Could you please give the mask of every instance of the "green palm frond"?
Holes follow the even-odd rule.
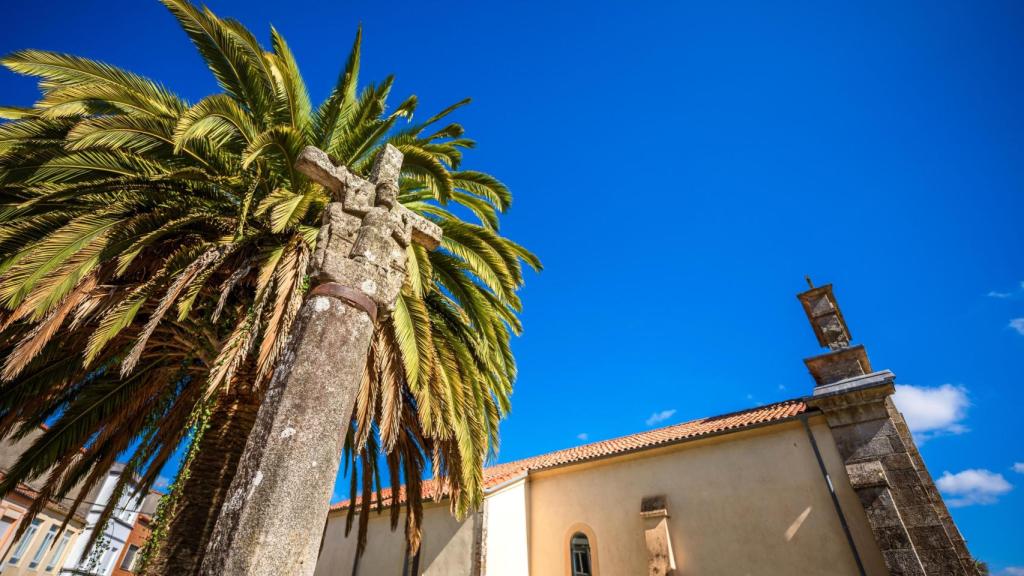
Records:
[[[272,26],[271,30],[273,54],[265,56],[270,60],[274,83],[274,91],[276,106],[276,118],[278,123],[289,125],[296,130],[307,140],[311,137],[312,107],[309,95],[294,57],[283,37]]]
[[[42,91],[46,94],[54,90],[86,86],[98,86],[112,90],[122,98],[136,100],[137,108],[154,115],[174,117],[180,114],[183,108],[183,101],[160,85],[145,78],[104,63],[75,56],[38,50],[22,50],[0,58],[0,63],[17,73],[40,78]]]
[[[202,141],[215,148],[227,148],[233,152],[243,149],[253,141],[257,134],[257,129],[247,111],[234,100],[223,94],[217,94],[203,99],[180,116],[174,133],[175,151],[180,151],[196,141]]]
[[[79,122],[66,134],[66,146],[68,150],[80,151],[95,148],[114,150],[123,150],[142,155],[155,152],[163,148],[163,153],[170,153],[174,151],[173,131],[175,126],[173,120],[123,115],[89,118]]]
[[[254,39],[239,25],[222,21],[208,9],[199,9],[186,0],[162,0],[197,48],[227,96],[251,107],[256,117],[263,117],[268,110],[272,92],[269,75],[265,74],[266,64]]]
[[[362,30],[361,25],[357,30],[356,36],[345,66],[337,81],[336,85],[329,96],[319,107],[313,120],[315,145],[324,150],[329,150],[339,126],[347,124],[357,99],[359,70],[360,66]]]

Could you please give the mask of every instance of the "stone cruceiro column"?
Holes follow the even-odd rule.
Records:
[[[407,248],[412,241],[434,250],[441,241],[441,227],[399,205],[397,197],[402,154],[389,144],[379,153],[368,181],[331,162],[327,154],[311,146],[302,150],[296,168],[329,190],[333,200],[327,207],[311,264],[312,289],[305,300],[270,384],[221,512],[203,562],[201,573],[210,576],[308,576],[313,573],[347,428],[362,377],[378,311],[387,314],[393,307],[406,275]]]

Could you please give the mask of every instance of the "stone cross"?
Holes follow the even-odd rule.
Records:
[[[441,227],[403,207],[397,200],[402,153],[389,144],[377,156],[369,181],[335,165],[323,151],[306,146],[295,164],[298,170],[330,191],[333,199],[326,208],[309,272],[315,286],[307,295],[273,375],[203,559],[201,573],[207,576],[308,576],[313,573],[345,437],[364,369],[379,309],[390,313],[406,277],[407,248],[413,241],[433,250],[441,243]]]
[[[335,200],[328,205],[313,258],[314,282],[321,282],[318,291],[331,290],[331,283],[357,290],[369,297],[378,306],[391,310],[405,278],[407,251],[410,242],[416,242],[431,250],[439,245],[442,233],[438,225],[407,209],[398,202],[398,178],[402,160],[402,153],[388,143],[377,157],[369,181],[359,178],[343,167],[334,165],[326,153],[314,147],[306,147],[299,156],[296,166],[300,171],[329,190]]]

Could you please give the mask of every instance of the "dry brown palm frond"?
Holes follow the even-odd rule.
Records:
[[[271,374],[274,365],[286,341],[296,315],[302,304],[302,293],[300,286],[308,265],[309,253],[306,244],[296,237],[289,245],[275,272],[275,298],[271,312],[263,330],[263,336],[257,361],[256,386],[262,385]]]
[[[82,302],[74,311],[69,328],[73,330],[80,328],[94,318],[100,315],[119,301],[122,296],[130,290],[130,286],[115,286],[107,284],[98,284],[90,293],[86,295]]]
[[[215,395],[227,383],[231,382],[236,372],[245,360],[252,348],[258,328],[263,309],[268,299],[268,291],[263,291],[261,298],[257,300],[250,310],[236,325],[232,333],[221,348],[210,369],[203,401],[207,401]]]
[[[353,453],[358,454],[364,453],[373,429],[373,424],[377,411],[377,404],[379,397],[378,389],[380,384],[380,377],[375,367],[376,361],[375,356],[376,350],[371,346],[361,383],[356,396],[356,401],[354,409],[355,431],[353,445]]]
[[[0,323],[0,332],[6,331],[10,326],[23,319],[29,316],[33,310],[33,306],[24,302],[13,310],[6,313]]]
[[[150,317],[129,353],[121,363],[121,376],[124,377],[130,374],[138,362],[150,337],[161,321],[166,313],[191,282],[204,270],[215,263],[224,256],[225,250],[219,247],[211,247],[182,271],[174,280]]]
[[[378,392],[380,396],[378,426],[382,446],[387,454],[396,448],[404,413],[403,406],[403,396],[407,386],[400,367],[402,363],[399,349],[393,342],[393,335],[390,323],[383,323],[375,333],[374,345],[377,349],[374,353],[375,367],[379,379]]]
[[[22,517],[24,521],[15,534],[12,541],[19,539],[39,513],[43,511],[50,502],[61,501],[56,496],[59,479],[63,476],[64,472],[72,463],[80,458],[80,454],[76,451],[65,455],[61,462],[50,471],[48,481],[43,484],[38,491],[38,496],[31,504]],[[66,526],[74,516],[75,508],[71,508],[61,525],[59,532],[63,532]],[[83,490],[79,498],[84,498],[86,490]]]
[[[86,299],[96,287],[96,278],[94,274],[90,274],[54,309],[24,338],[17,345],[5,360],[2,373],[0,379],[9,381],[16,377],[43,349],[51,340],[63,324],[68,315]]]
[[[229,296],[234,287],[252,270],[251,262],[246,264],[235,270],[223,284],[220,289],[219,296],[216,306],[211,316],[211,322],[216,323],[219,319]]]

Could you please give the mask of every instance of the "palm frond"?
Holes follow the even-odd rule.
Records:
[[[0,482],[0,497],[19,482],[44,473],[43,497],[66,497],[75,486],[93,487],[118,458],[148,486],[197,423],[196,416],[230,397],[248,394],[255,405],[280,355],[307,288],[307,268],[328,199],[324,191],[292,172],[301,147],[315,144],[357,174],[368,174],[376,152],[389,143],[405,153],[399,201],[443,227],[443,246],[433,253],[414,245],[408,251],[408,278],[392,314],[377,326],[346,438],[344,458],[356,493],[361,492],[359,550],[364,547],[372,492],[380,494],[383,482],[407,484],[405,531],[410,551],[419,548],[423,511],[419,488],[428,468],[451,498],[452,511],[462,515],[482,500],[482,463],[498,449],[498,422],[507,411],[517,368],[509,340],[522,329],[519,317],[523,265],[541,268],[535,255],[498,233],[501,214],[511,206],[511,192],[493,175],[461,168],[474,144],[452,115],[470,101],[462,100],[419,123],[411,121],[419,100],[411,94],[389,109],[393,78],[360,86],[361,28],[330,96],[314,107],[293,54],[278,30],[270,29],[270,52],[244,26],[184,0],[163,0],[212,72],[222,90],[191,105],[154,81],[101,62],[53,52],[24,50],[0,59],[10,70],[40,79],[40,97],[34,108],[0,107],[0,219],[0,439],[28,434],[45,421],[54,423]],[[389,508],[392,528],[398,527],[401,509],[396,499]]]

